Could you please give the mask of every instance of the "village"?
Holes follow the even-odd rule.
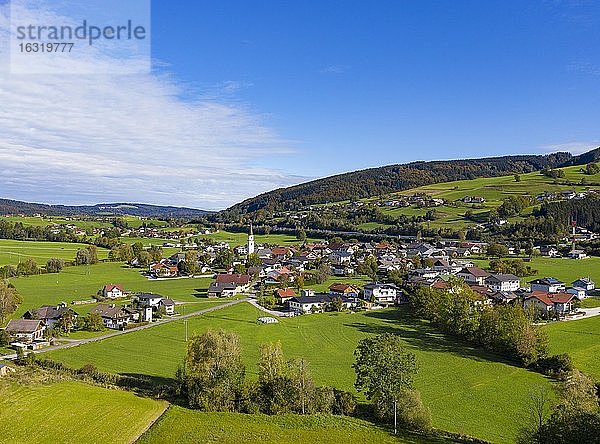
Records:
[[[253,304],[273,317],[287,317],[328,311],[359,310],[374,310],[408,303],[410,294],[421,286],[451,292],[456,282],[465,284],[478,296],[473,307],[497,304],[518,304],[532,311],[539,321],[575,319],[599,313],[594,309],[579,310],[580,302],[596,294],[595,281],[584,275],[568,284],[548,275],[529,280],[511,273],[500,273],[478,267],[472,257],[480,257],[495,248],[485,243],[452,241],[403,243],[326,241],[302,243],[299,247],[256,244],[251,226],[246,244],[231,248],[227,242],[209,242],[198,246],[187,243],[185,250],[153,263],[143,270],[134,258],[129,266],[139,269],[149,280],[189,279],[200,276],[213,278],[205,294],[205,298],[225,298],[248,297]],[[107,283],[92,300],[64,302],[56,306],[45,305],[28,311],[19,319],[11,319],[5,328],[14,349],[35,350],[50,346],[58,326],[64,333],[80,328],[125,330],[177,315],[177,300],[158,294],[128,291],[121,284]],[[569,251],[568,259],[558,259],[559,251],[553,247],[541,247],[538,254],[555,260],[572,260],[586,257]],[[329,276],[339,280],[318,292],[309,283],[323,281]],[[78,304],[95,303],[85,318],[77,312]],[[363,276],[363,283],[356,283],[356,276]],[[92,319],[99,325],[91,327]],[[188,262],[195,259],[193,268]],[[509,256],[516,252],[507,250]]]

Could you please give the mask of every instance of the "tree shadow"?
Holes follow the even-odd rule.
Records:
[[[199,298],[208,299],[208,290],[207,288],[201,289],[203,288],[194,288],[193,291],[192,296]]]
[[[363,315],[378,320],[378,323],[353,322],[343,324],[349,327],[355,328],[362,332],[373,334],[391,333],[398,335],[406,342],[408,346],[416,349],[428,351],[448,353],[458,356],[478,361],[490,361],[502,363],[517,367],[515,363],[503,357],[478,348],[460,338],[445,334],[437,330],[427,321],[419,319],[411,315],[408,307],[401,307],[395,310],[375,311],[367,313]]]

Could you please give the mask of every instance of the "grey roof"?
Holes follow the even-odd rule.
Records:
[[[70,311],[76,314],[73,310],[65,306],[50,306],[46,305],[36,309],[32,309],[25,313],[24,317],[27,319],[57,320],[58,320],[66,313]]]
[[[8,332],[19,333],[32,333],[38,330],[43,325],[43,321],[41,320],[14,319],[8,322],[8,324],[5,330]]]
[[[512,274],[493,274],[487,278],[486,281],[489,280],[495,280],[501,282],[507,282],[516,280],[519,281],[519,277],[516,276]]]

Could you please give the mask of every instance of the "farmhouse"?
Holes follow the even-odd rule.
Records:
[[[158,307],[160,302],[164,297],[161,295],[150,293],[143,293],[136,296],[139,303],[143,306]]]
[[[495,291],[508,292],[517,291],[520,287],[520,281],[518,277],[512,274],[493,274],[485,279],[485,285]]]
[[[79,315],[74,311],[67,307],[65,303],[63,303],[57,306],[50,306],[46,305],[36,309],[32,309],[26,312],[23,316],[24,319],[33,320],[42,320],[47,328],[51,328],[64,316],[69,313],[75,318]]]
[[[150,274],[158,278],[161,277],[176,277],[178,274],[178,267],[175,265],[167,265],[161,262],[150,265],[149,270]]]
[[[159,307],[163,307],[167,315],[173,315],[175,312],[175,303],[173,300],[166,298],[162,298],[159,303]]]
[[[44,321],[36,319],[12,319],[4,330],[12,337],[16,339],[20,342],[28,344],[37,341],[42,340],[45,329]]]
[[[391,303],[395,303],[400,292],[400,289],[394,284],[388,284],[373,282],[365,285],[364,290],[364,300],[380,303],[387,304]]]
[[[128,324],[135,321],[137,316],[139,320],[139,313],[120,307],[116,307],[115,305],[100,304],[92,309],[89,313],[94,313],[100,315],[106,328],[114,329],[123,329]]]
[[[108,284],[103,287],[102,293],[104,298],[115,299],[123,297],[125,293],[123,286],[118,284]]]
[[[525,298],[524,303],[525,308],[532,306],[542,310],[546,314],[554,312],[560,315],[564,315],[570,313],[573,309],[572,300],[573,302],[574,295],[566,293],[550,293],[542,291],[533,291],[531,295]]]
[[[208,297],[229,297],[248,290],[250,286],[250,275],[234,274],[219,274],[216,278],[215,282],[211,283],[208,290]]]

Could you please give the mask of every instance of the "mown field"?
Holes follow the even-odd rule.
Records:
[[[0,239],[0,266],[9,264],[16,265],[21,261],[30,258],[34,259],[40,266],[44,266],[48,259],[53,258],[60,258],[69,261],[74,260],[78,249],[87,247],[87,244],[51,242],[23,241]],[[99,260],[108,258],[108,250],[100,248],[98,248],[98,256]]]
[[[371,423],[354,418],[322,415],[303,416],[299,415],[279,415],[275,416],[214,413],[207,413],[190,410],[175,406],[171,406],[153,427],[140,438],[139,444],[186,443],[200,443],[215,442],[223,444],[254,443],[272,443],[285,444],[308,443],[337,444],[341,442],[349,444],[364,444],[379,443],[383,444],[402,443],[420,444],[448,442],[452,441],[431,439],[403,434],[397,437]]]
[[[552,353],[570,353],[577,368],[591,376],[600,382],[600,316],[597,316],[574,321],[558,322],[552,323],[544,327],[550,338],[550,345]]]
[[[434,425],[442,429],[472,435],[497,442],[509,442],[513,440],[527,404],[529,390],[537,386],[550,384],[544,377],[496,360],[495,357],[440,335],[424,323],[415,323],[401,308],[358,314],[320,314],[280,320],[278,324],[265,325],[255,322],[263,313],[249,304],[243,303],[238,305],[188,320],[190,331],[202,332],[208,328],[219,328],[239,332],[242,342],[244,359],[250,377],[256,377],[259,343],[281,340],[286,356],[306,359],[318,384],[353,390],[354,374],[352,367],[354,350],[359,340],[370,334],[388,332],[398,333],[419,358],[420,370],[416,383],[433,415]],[[185,352],[185,325],[179,321],[140,332],[134,332],[123,336],[81,346],[72,349],[49,352],[48,357],[61,361],[72,367],[79,367],[92,362],[102,370],[126,374],[145,374],[155,377],[158,382],[172,377]]]
[[[203,278],[160,280],[150,280],[141,274],[140,270],[127,267],[119,263],[111,263],[107,262],[89,266],[68,267],[57,274],[47,274],[16,278],[11,280],[19,292],[23,296],[24,302],[18,309],[14,316],[21,316],[27,309],[38,307],[45,304],[56,304],[62,301],[69,303],[73,301],[90,299],[106,284],[122,284],[126,291],[149,292],[160,294],[178,301],[200,304],[208,301],[205,296],[212,278]],[[75,311],[80,310],[84,307],[76,307]]]
[[[42,385],[25,386],[0,380],[0,442],[7,444],[50,443],[132,443],[162,413],[166,406],[166,402],[140,397],[131,392],[107,389],[78,382],[60,382]]]
[[[578,260],[563,258],[534,257],[531,261],[526,264],[538,271],[536,275],[522,278],[521,282],[523,285],[537,278],[548,277],[554,277],[563,281],[568,285],[575,280],[582,277],[589,277],[596,282],[600,284],[600,257],[590,257],[586,259]],[[479,266],[485,268],[489,267],[489,260],[485,260],[473,259],[472,261]]]
[[[83,229],[96,227],[97,228],[104,228],[112,226],[109,222],[95,220],[89,219],[69,218],[53,216],[36,217],[34,216],[0,216],[0,220],[4,220],[13,223],[21,223],[25,225],[44,227],[53,224],[58,224],[62,225],[71,224]]]

